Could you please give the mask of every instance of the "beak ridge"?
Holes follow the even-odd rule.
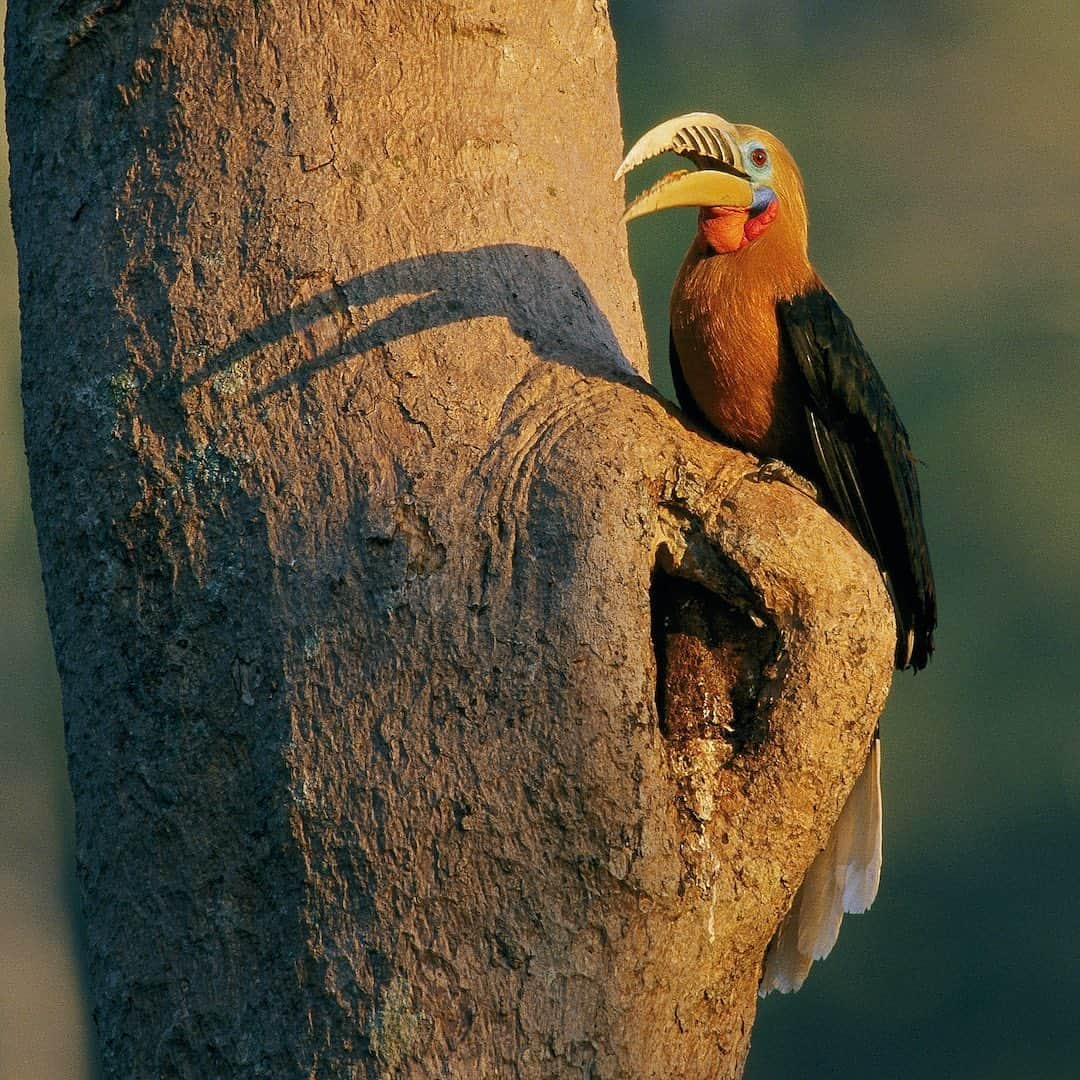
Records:
[[[700,168],[720,168],[742,173],[740,156],[731,124],[718,115],[702,112],[694,112],[670,119],[656,126],[639,138],[616,171],[614,179],[619,179],[644,162],[669,150],[689,158]]]

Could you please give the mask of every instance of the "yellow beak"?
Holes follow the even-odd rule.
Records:
[[[749,180],[727,173],[709,170],[695,172],[680,170],[667,175],[636,198],[628,205],[621,218],[624,223],[652,212],[673,207],[749,207],[754,196]]]
[[[743,168],[734,127],[721,117],[706,113],[690,113],[664,122],[650,130],[636,142],[615,174],[616,180],[646,160],[668,151],[687,157],[700,169],[696,172],[682,170],[669,174],[636,198],[627,208],[622,217],[625,222],[655,211],[673,207],[702,206],[750,207],[753,197],[752,185]]]

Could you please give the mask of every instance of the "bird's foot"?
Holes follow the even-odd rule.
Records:
[[[814,501],[818,501],[818,491],[813,484],[781,460],[770,458],[762,461],[758,467],[745,474],[744,478],[756,482],[782,482],[805,495]]]

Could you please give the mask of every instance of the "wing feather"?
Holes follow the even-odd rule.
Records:
[[[897,666],[924,667],[932,651],[936,612],[935,590],[923,524],[916,468],[906,432],[882,380],[850,322],[829,293],[822,288],[776,305],[782,348],[806,385],[806,417],[812,444],[834,512],[878,561],[892,596],[898,624]]]

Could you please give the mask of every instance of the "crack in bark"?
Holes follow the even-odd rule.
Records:
[[[78,3],[77,0],[69,0],[59,6],[59,13],[72,20],[75,24],[64,37],[69,49],[74,49],[100,28],[103,18],[118,12],[129,5],[130,0],[108,0],[104,3],[92,2],[88,5]],[[89,10],[79,11],[80,7],[89,7]]]

